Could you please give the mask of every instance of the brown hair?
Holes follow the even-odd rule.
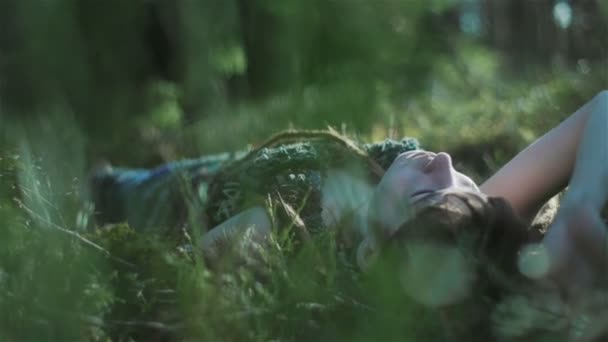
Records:
[[[488,197],[470,192],[452,192],[441,196],[439,200],[435,199],[429,199],[417,207],[421,208],[415,211],[415,217],[404,224],[388,238],[394,241],[405,239],[412,239],[437,240],[442,242],[457,243],[475,256],[497,262],[509,268],[508,265],[514,266],[516,254],[522,245],[530,239],[528,227],[515,213],[507,201],[499,197]],[[468,240],[465,245],[460,244],[464,240]]]
[[[396,230],[391,231],[381,228],[376,233],[377,242],[382,254],[387,250],[398,250],[404,242],[411,243],[428,242],[457,247],[468,259],[474,261],[478,280],[475,286],[475,292],[482,291],[491,297],[514,285],[519,277],[517,269],[517,253],[524,244],[538,238],[524,221],[517,216],[508,202],[503,198],[487,196],[470,192],[451,192],[440,196],[431,197],[416,205],[413,218],[404,223]]]
[[[408,294],[406,297],[419,307],[436,313],[443,332],[458,340],[469,340],[476,336],[486,336],[490,339],[494,334],[490,320],[490,314],[497,303],[510,294],[519,293],[527,293],[530,289],[531,283],[517,272],[517,255],[522,245],[537,238],[525,222],[518,217],[505,199],[468,192],[453,192],[425,200],[414,208],[414,217],[394,230],[376,226],[376,236],[379,252],[369,274],[376,276],[381,272],[380,276],[397,277],[392,279],[400,284]],[[429,302],[427,296],[442,295],[432,290],[436,286],[430,283],[425,290],[425,285],[410,276],[416,276],[416,272],[407,275],[409,267],[431,274],[442,271],[433,269],[433,261],[421,267],[409,264],[411,248],[426,243],[436,243],[437,247],[460,251],[463,256],[468,270],[475,274],[465,278],[471,280],[462,283],[466,290],[459,295],[444,297],[453,299],[443,303],[441,299]],[[438,282],[457,280],[450,278],[450,273],[436,276]],[[420,292],[407,292],[406,288],[419,288]],[[436,258],[446,258],[453,254],[440,254]],[[413,262],[419,262],[432,253],[425,256],[416,258]]]

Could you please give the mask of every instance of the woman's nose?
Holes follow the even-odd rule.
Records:
[[[444,170],[450,170],[452,165],[451,157],[446,152],[440,152],[424,167],[423,171],[426,173],[431,173]]]
[[[452,163],[451,158],[448,153],[440,152],[424,167],[423,172],[429,175],[442,186],[449,187],[453,182]]]

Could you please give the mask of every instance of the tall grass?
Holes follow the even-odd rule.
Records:
[[[483,331],[465,331],[470,322],[467,311],[445,315],[421,307],[406,296],[394,265],[382,264],[365,276],[344,265],[331,236],[322,237],[292,254],[289,244],[277,243],[268,256],[270,262],[261,274],[242,266],[222,275],[208,270],[196,252],[186,248],[196,234],[168,238],[155,234],[142,235],[124,224],[100,227],[93,220],[93,207],[87,195],[88,140],[66,107],[61,107],[33,122],[4,122],[5,149],[0,158],[0,339],[10,341],[42,340],[57,341],[84,340],[100,341],[159,340],[437,340],[454,338],[456,333],[483,340]],[[594,77],[569,72],[549,73],[534,80],[511,80],[498,83],[494,57],[483,51],[461,50],[460,63],[445,61],[436,67],[437,77],[430,91],[403,103],[392,101],[378,86],[378,99],[363,128],[344,127],[366,140],[405,135],[417,136],[427,148],[460,152],[463,162],[456,165],[471,172],[479,181],[492,172],[524,145],[561,120],[606,83],[602,75]],[[299,93],[280,94],[266,101],[228,107],[184,129],[174,126],[177,106],[169,95],[157,108],[156,121],[143,123],[138,135],[151,126],[168,128],[145,147],[127,146],[139,154],[141,162],[239,148],[287,125],[311,128],[348,121],[348,96],[337,102],[335,97],[350,89],[318,87]],[[571,333],[561,336],[566,339],[577,336],[570,326],[542,327],[539,337],[556,338],[551,328],[559,327]],[[327,112],[339,113],[327,123],[320,119]],[[601,323],[590,324],[588,316],[583,334]],[[486,328],[491,331],[497,323],[488,319]],[[503,307],[490,308],[487,317]],[[142,135],[133,140],[147,142]],[[564,312],[555,314],[567,321]],[[461,88],[462,79],[469,85]]]

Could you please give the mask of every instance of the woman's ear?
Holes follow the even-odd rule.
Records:
[[[379,252],[377,245],[372,238],[368,237],[362,241],[358,247],[357,252],[357,262],[359,269],[363,271],[367,271],[375,262],[378,256]]]

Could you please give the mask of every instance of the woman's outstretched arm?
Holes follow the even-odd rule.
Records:
[[[608,92],[605,92],[598,96],[589,111],[587,122],[581,138],[577,152],[576,161],[570,182],[568,191],[566,192],[562,201],[562,206],[565,207],[584,205],[599,213],[608,199]]]
[[[594,98],[577,151],[576,160],[568,188],[556,217],[540,245],[531,247],[531,253],[523,253],[520,262],[520,268],[524,274],[534,278],[551,278],[566,288],[571,290],[592,286],[599,276],[605,274],[605,267],[608,260],[607,249],[607,230],[600,213],[608,198],[608,96],[605,92]]]
[[[591,127],[587,124],[592,112],[598,112],[600,116],[608,117],[606,106],[608,102],[608,91],[602,91],[568,118],[522,151],[496,173],[481,185],[480,189],[485,193],[491,196],[498,196],[506,198],[521,217],[528,220],[532,220],[541,206],[550,198],[565,187],[573,173],[576,164],[580,171],[580,176],[573,179],[572,186],[588,189],[592,186],[598,196],[598,182],[589,187],[587,180],[587,175],[602,170],[606,173],[607,164],[588,157],[593,155],[593,149],[599,147],[593,140],[605,137],[608,132],[606,127]],[[582,146],[583,135],[590,141],[587,145]],[[583,148],[586,156],[577,158],[577,150],[580,155]],[[605,194],[607,188],[603,187],[600,191]],[[585,191],[578,190],[574,192],[581,193]]]

